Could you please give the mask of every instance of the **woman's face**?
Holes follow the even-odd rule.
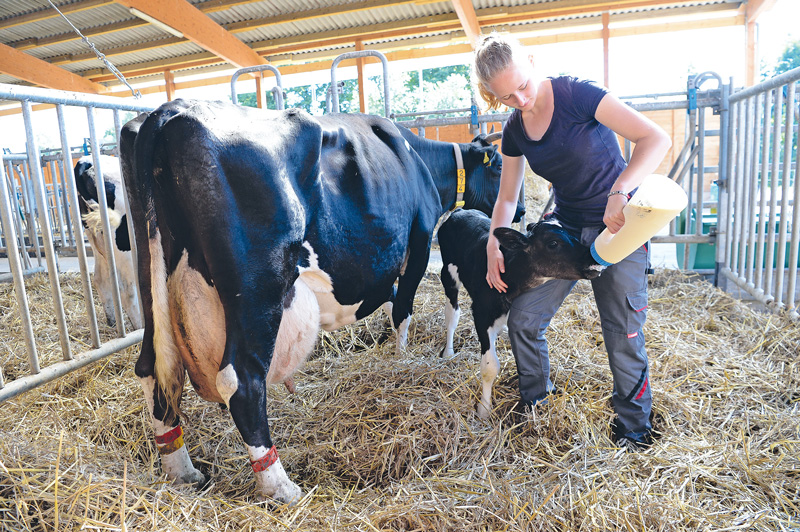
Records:
[[[529,111],[533,109],[536,99],[538,87],[534,80],[533,67],[530,61],[514,61],[504,70],[499,73],[487,84],[487,88],[503,105],[523,111]]]

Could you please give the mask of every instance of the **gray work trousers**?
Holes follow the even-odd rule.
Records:
[[[643,327],[646,318],[647,298],[647,271],[650,267],[649,242],[622,261],[609,267],[598,277],[591,282],[614,383],[612,398],[613,406],[618,417],[617,424],[622,423],[623,432],[643,433],[651,429],[650,416],[652,401]],[[553,316],[576,283],[568,280],[550,280],[542,285],[521,294],[512,301],[507,323],[511,345],[518,369],[520,395],[524,404],[532,405],[543,400],[554,388],[550,378],[550,365],[545,332]],[[588,227],[581,230],[581,242],[590,246],[602,228]]]

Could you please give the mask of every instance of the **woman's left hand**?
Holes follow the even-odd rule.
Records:
[[[608,200],[603,219],[603,222],[612,234],[616,233],[621,229],[625,222],[625,218],[623,213],[623,209],[627,203],[628,200],[626,196],[621,194],[614,194],[608,198]]]

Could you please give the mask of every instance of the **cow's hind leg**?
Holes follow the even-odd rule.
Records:
[[[396,296],[392,311],[392,322],[397,331],[397,349],[398,353],[406,347],[410,319],[413,311],[413,300],[417,289],[425,273],[429,261],[431,237],[436,220],[427,224],[418,219],[412,228],[408,246],[408,256],[404,270],[398,279]]]
[[[453,264],[444,264],[441,273],[441,280],[446,298],[445,316],[446,338],[446,344],[440,356],[454,356],[454,333],[459,321],[461,311],[458,303],[459,289],[461,285],[458,275],[457,267]]]
[[[488,319],[480,318],[473,310],[473,315],[482,353],[480,370],[481,376],[481,398],[477,408],[478,416],[482,419],[487,419],[492,413],[492,388],[500,370],[499,360],[496,353],[496,340],[498,335],[502,330],[506,321],[506,315],[501,316],[493,323],[489,323]]]

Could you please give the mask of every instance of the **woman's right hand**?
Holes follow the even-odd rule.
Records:
[[[504,260],[503,254],[500,250],[499,243],[494,235],[491,235],[487,244],[487,271],[486,280],[490,287],[502,293],[506,293],[507,286],[500,276],[501,273],[505,273]]]

